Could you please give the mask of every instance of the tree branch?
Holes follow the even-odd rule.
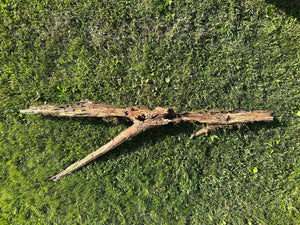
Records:
[[[52,177],[47,180],[49,181],[57,181],[77,170],[85,165],[101,156],[111,150],[115,148],[127,140],[137,135],[143,131],[141,128],[137,128],[134,124],[132,126],[123,131],[113,139],[95,151],[91,153],[84,158],[76,162],[68,167],[63,171]]]
[[[218,111],[192,112],[178,112],[173,108],[156,107],[153,111],[146,108],[131,107],[123,108],[119,108],[109,105],[98,104],[90,101],[83,101],[73,105],[65,105],[57,106],[53,105],[33,106],[28,109],[19,111],[22,113],[49,115],[67,117],[120,117],[129,118],[133,123],[133,125],[122,132],[108,143],[99,148],[99,149],[73,164],[58,174],[48,179],[52,181],[57,181],[70,174],[85,165],[113,149],[122,143],[144,131],[151,128],[165,125],[172,122],[174,123],[178,123],[182,121],[192,121],[209,124],[208,126],[199,130],[189,138],[193,138],[202,134],[207,133],[221,127],[226,127],[233,124],[238,124],[250,122],[265,121],[273,121],[272,111],[255,111],[251,112],[243,111],[236,111],[226,112]]]

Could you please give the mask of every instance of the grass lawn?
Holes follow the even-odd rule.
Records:
[[[276,0],[204,0],[200,1],[142,0],[65,1],[59,0],[8,0],[0,2],[0,204],[0,224],[224,224],[299,224],[300,151],[300,38],[299,5],[296,0],[286,6]],[[79,159],[106,143],[129,125],[124,121],[104,121],[100,119],[71,119],[20,114],[18,110],[27,108],[32,105],[73,103],[85,99],[120,106],[175,107],[179,110],[221,109],[274,110],[275,121],[268,123],[247,124],[240,129],[223,130],[191,140],[187,138],[200,127],[196,124],[183,123],[150,130],[136,137],[57,183],[45,181]]]

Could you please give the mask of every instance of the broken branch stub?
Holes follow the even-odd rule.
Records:
[[[22,113],[49,115],[65,117],[122,117],[130,119],[133,123],[133,125],[122,132],[112,140],[84,158],[76,162],[67,168],[65,170],[50,178],[47,180],[57,181],[99,157],[129,139],[148,129],[161,126],[170,123],[178,123],[182,121],[193,121],[208,124],[207,128],[203,128],[191,136],[191,138],[195,137],[221,127],[225,127],[234,124],[263,121],[273,121],[272,111],[254,111],[250,112],[238,110],[238,111],[225,112],[219,111],[193,112],[178,112],[173,108],[156,107],[153,111],[146,108],[133,107],[119,108],[114,106],[94,103],[89,101],[83,101],[73,105],[65,105],[57,106],[53,105],[33,106],[28,109],[19,111]]]

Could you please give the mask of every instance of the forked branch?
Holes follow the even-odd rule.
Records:
[[[255,111],[249,112],[240,110],[228,112],[216,111],[194,112],[178,112],[173,108],[156,107],[153,111],[146,108],[131,107],[123,108],[118,108],[113,106],[94,103],[95,102],[83,101],[77,104],[71,105],[64,105],[58,106],[52,105],[34,106],[19,112],[29,114],[37,114],[58,116],[67,117],[122,117],[130,119],[134,124],[122,132],[112,140],[84,158],[76,162],[58,174],[48,179],[52,181],[57,181],[111,150],[132,137],[148,129],[161,126],[170,123],[178,123],[182,121],[193,121],[208,124],[208,126],[200,130],[191,136],[191,138],[195,137],[221,127],[225,127],[234,124],[263,121],[273,121],[272,111]]]

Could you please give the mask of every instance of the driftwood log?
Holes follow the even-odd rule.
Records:
[[[133,107],[119,108],[109,105],[99,104],[88,101],[83,101],[73,105],[62,105],[58,106],[52,105],[33,106],[28,109],[19,111],[22,112],[20,113],[50,115],[64,117],[122,117],[130,119],[133,123],[130,127],[123,131],[109,142],[90,154],[66,168],[65,170],[50,178],[47,180],[57,181],[70,174],[85,165],[113,149],[122,143],[144,131],[151,128],[157,127],[171,123],[178,123],[182,121],[191,121],[208,124],[207,126],[201,129],[190,137],[192,138],[216,129],[222,127],[229,126],[235,124],[241,124],[250,122],[265,121],[273,121],[272,111],[255,111],[249,112],[240,110],[227,112],[218,111],[214,110],[202,112],[178,112],[173,108],[156,107],[153,111],[146,108]]]

